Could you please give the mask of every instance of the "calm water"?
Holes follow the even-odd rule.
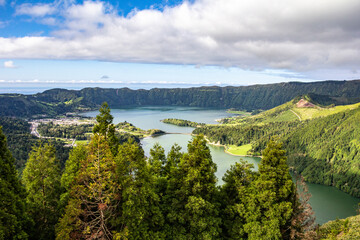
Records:
[[[194,128],[176,126],[163,123],[159,121],[166,118],[177,118],[206,123],[211,124],[217,124],[215,120],[232,115],[225,112],[225,110],[193,108],[185,107],[136,107],[138,108],[118,109],[113,109],[112,114],[114,117],[114,123],[125,121],[129,122],[140,128],[145,129],[157,128],[170,133],[178,133],[176,134],[169,134],[156,137],[145,138],[141,142],[145,152],[148,156],[151,147],[158,142],[168,152],[175,142],[182,147],[183,151],[187,151],[187,144],[192,138],[190,134]],[[357,207],[360,200],[340,191],[335,188],[316,184],[308,184],[309,191],[312,195],[310,201],[316,216],[316,222],[320,224],[339,218],[345,218],[356,214]],[[222,177],[229,167],[241,158],[249,162],[254,164],[254,169],[257,170],[257,166],[261,159],[253,157],[243,157],[233,156],[225,153],[223,147],[213,146],[209,145],[213,160],[217,165],[217,171],[216,175],[220,185],[222,182]],[[98,111],[84,113],[87,116],[96,116]]]

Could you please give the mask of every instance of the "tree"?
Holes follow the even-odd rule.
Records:
[[[221,220],[218,215],[218,207],[214,197],[216,193],[216,179],[215,175],[216,169],[216,165],[212,160],[209,148],[207,147],[205,138],[201,135],[195,137],[188,145],[188,153],[185,153],[180,161],[178,171],[173,172],[177,174],[170,181],[171,186],[178,186],[178,188],[171,188],[174,192],[167,193],[172,197],[168,201],[170,202],[169,213],[167,213],[167,220],[170,226],[169,232],[170,236],[176,239],[208,239],[215,238],[219,235],[220,227],[219,227]]]
[[[106,141],[108,141],[113,154],[115,155],[116,153],[119,142],[115,135],[115,127],[113,123],[112,124],[113,118],[113,117],[110,113],[110,109],[107,103],[108,102],[104,102],[99,110],[101,112],[96,117],[97,124],[93,126],[93,133],[96,134],[100,135],[104,137]]]
[[[0,204],[0,239],[27,239],[27,235],[24,229],[25,225],[27,221],[25,213],[25,205],[24,200],[26,196],[25,191],[20,182],[17,175],[17,171],[15,170],[14,161],[15,161],[10,152],[7,146],[6,138],[2,131],[2,127],[0,125]]]
[[[74,148],[71,151],[69,155],[69,159],[66,161],[65,168],[64,172],[61,177],[61,186],[64,191],[61,195],[60,198],[60,212],[61,214],[68,203],[71,187],[75,180],[79,170],[81,166],[80,164],[85,161],[85,160],[87,156],[87,148],[83,145],[79,145]]]
[[[143,150],[140,145],[130,140],[119,147],[118,153],[116,157],[117,169],[116,173],[117,177],[117,184],[119,187],[120,192],[121,204],[117,212],[120,214],[116,222],[116,229],[118,233],[117,238],[126,237],[129,239],[164,239],[162,228],[164,223],[164,219],[160,209],[160,199],[156,191],[156,169],[152,168],[146,160]]]
[[[303,177],[301,175],[297,175],[296,188],[297,186],[297,195],[294,203],[293,204],[293,215],[291,221],[291,229],[288,238],[291,239],[317,239],[317,233],[315,230],[315,218],[314,213],[311,206],[308,201],[312,195],[308,192],[308,189]]]
[[[85,238],[98,239],[112,239],[113,233],[110,222],[116,214],[115,211],[119,201],[117,197],[117,185],[115,181],[115,162],[107,141],[105,140],[104,136],[95,135],[92,139],[87,148],[87,157],[80,162],[80,168],[74,181],[70,191],[70,198],[65,210],[65,214],[61,219],[57,227],[57,239],[81,239]]]
[[[162,147],[157,143],[150,149],[150,153],[149,164],[150,164],[152,173],[156,176],[159,177],[164,175],[164,169],[163,169],[166,163],[166,159],[165,152],[164,148]]]
[[[174,175],[173,171],[176,171],[177,168],[183,155],[183,153],[181,153],[181,147],[175,143],[171,148],[167,156],[166,162],[164,168],[164,175],[168,177],[166,178],[170,178],[171,175]]]
[[[164,173],[163,171],[166,186],[161,189],[163,191],[160,193],[161,197],[161,210],[165,219],[163,230],[166,238],[175,238],[176,234],[177,235],[181,233],[177,231],[183,228],[177,224],[177,213],[174,209],[174,207],[179,207],[180,202],[177,197],[178,192],[182,185],[180,174],[179,164],[183,154],[179,145],[175,144],[167,154],[166,162],[164,168]]]
[[[247,235],[244,230],[244,226],[246,222],[246,217],[248,213],[247,204],[248,206],[249,196],[251,195],[252,187],[251,187],[258,175],[257,173],[252,171],[253,165],[241,160],[240,163],[235,163],[225,174],[223,178],[224,182],[221,188],[221,193],[219,201],[222,203],[222,210],[223,228],[222,237],[225,239],[246,239]]]
[[[294,204],[296,197],[296,189],[294,184],[292,181],[286,161],[285,152],[282,148],[282,143],[273,138],[269,142],[266,148],[263,152],[261,163],[259,165],[259,176],[254,182],[250,200],[247,205],[248,211],[246,218],[246,223],[244,227],[249,239],[287,239],[291,228],[291,218],[293,215]]]
[[[60,178],[61,174],[60,170],[59,163],[55,156],[55,148],[51,145],[46,144],[44,145],[40,143],[39,146],[34,146],[24,169],[22,178],[28,194],[27,201],[29,214],[35,222],[34,230],[31,235],[32,239],[49,239],[54,238],[55,223],[56,224],[59,216],[58,211],[58,206],[60,194]]]

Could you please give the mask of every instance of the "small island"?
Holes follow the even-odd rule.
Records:
[[[165,134],[165,132],[161,130],[157,129],[153,129],[145,130],[141,129],[126,121],[125,122],[121,122],[116,125],[115,126],[117,131],[121,133],[127,133],[135,136],[139,138],[144,138],[144,137],[160,135]]]
[[[169,118],[161,120],[161,122],[169,124],[171,124],[184,127],[194,127],[194,128],[205,125],[204,123],[200,123],[194,122],[187,120],[172,118]]]

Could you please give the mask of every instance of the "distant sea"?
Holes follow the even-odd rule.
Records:
[[[220,84],[181,84],[173,83],[169,84],[153,83],[27,83],[21,82],[23,83],[16,82],[12,83],[6,82],[0,82],[0,94],[7,93],[31,94],[40,93],[50,89],[57,88],[62,88],[70,90],[80,90],[84,88],[90,87],[92,88],[96,87],[105,88],[123,88],[125,87],[136,90],[139,89],[144,89],[148,90],[154,88],[186,88],[206,86],[214,86],[214,85],[223,87],[229,85]]]

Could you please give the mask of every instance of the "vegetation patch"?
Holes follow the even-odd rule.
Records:
[[[355,216],[344,219],[336,219],[338,220],[328,222],[321,226],[319,230],[320,239],[333,239],[335,240],[360,239],[360,215]]]
[[[199,123],[187,120],[171,118],[167,118],[167,119],[160,120],[164,123],[170,124],[183,127],[194,127],[194,128],[205,125],[204,123]]]
[[[150,136],[157,135],[165,134],[165,132],[161,130],[157,129],[153,129],[145,130],[141,129],[126,121],[125,122],[121,122],[116,125],[115,125],[117,132],[121,133],[125,133],[133,135],[139,138],[142,138]]]
[[[251,144],[247,144],[240,146],[230,145],[230,146],[226,148],[226,152],[227,152],[234,155],[244,156],[250,154],[248,153],[252,148]]]
[[[238,115],[243,117],[250,116],[251,114],[251,112],[244,111],[242,110],[237,110],[232,108],[230,109],[229,109],[225,112]]]

